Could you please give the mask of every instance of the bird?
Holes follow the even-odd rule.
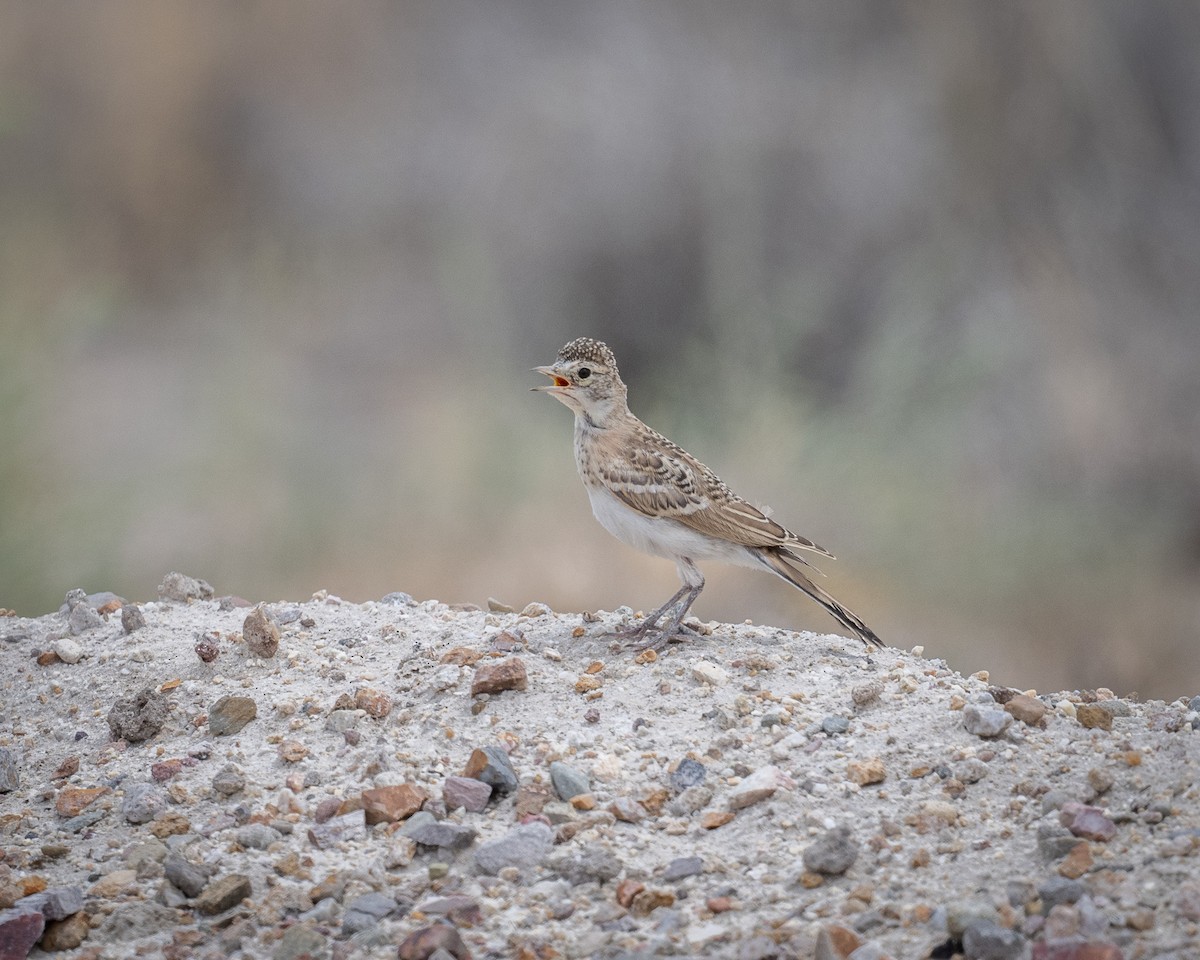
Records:
[[[553,396],[574,412],[574,458],[596,519],[613,537],[645,553],[674,561],[682,586],[667,602],[622,636],[636,640],[641,648],[662,646],[683,636],[681,624],[706,583],[697,562],[715,560],[770,572],[807,594],[871,649],[885,646],[864,621],[810,579],[801,566],[819,572],[800,551],[834,559],[829,550],[789,530],[737,494],[709,468],[678,445],[643,423],[629,410],[626,385],[621,379],[613,352],[604,342],[584,336],[564,345],[551,365],[533,368],[552,382],[530,389]]]

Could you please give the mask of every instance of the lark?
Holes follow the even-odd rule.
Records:
[[[810,596],[840,623],[870,647],[884,646],[874,632],[856,615],[812,581],[800,567],[816,570],[799,551],[834,558],[826,549],[784,527],[736,494],[704,464],[630,413],[626,386],[620,377],[614,355],[604,342],[582,337],[564,345],[552,365],[534,368],[553,382],[531,389],[552,395],[575,413],[574,456],[596,519],[611,535],[640,551],[674,561],[683,586],[627,636],[656,648],[681,635],[683,620],[706,584],[697,562],[715,560],[771,572]]]

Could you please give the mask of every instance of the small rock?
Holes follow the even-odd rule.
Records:
[[[18,908],[27,907],[35,907],[40,910],[48,921],[62,920],[82,910],[84,905],[83,892],[78,886],[48,888],[37,893],[22,898],[13,905]]]
[[[354,698],[355,707],[364,711],[370,718],[379,719],[387,717],[391,712],[393,705],[391,697],[381,691],[367,687],[357,689]]]
[[[676,791],[681,792],[689,788],[701,785],[704,781],[707,774],[707,769],[704,764],[691,758],[683,758],[670,776],[671,785]]]
[[[246,784],[246,779],[242,770],[236,764],[228,763],[213,777],[212,784],[213,790],[225,796],[231,796],[243,790]]]
[[[80,603],[73,607],[68,616],[68,627],[72,636],[78,635],[90,630],[103,626],[105,621],[97,611],[86,603]],[[81,656],[83,648],[78,648]]]
[[[482,748],[478,748],[473,751],[463,771],[463,776],[479,780],[490,785],[498,793],[507,793],[517,788],[519,781],[509,759],[508,752],[496,744]]]
[[[267,824],[259,823],[250,823],[238,829],[236,835],[237,842],[244,848],[265,850],[274,843],[282,839],[283,833]]]
[[[683,791],[667,805],[668,812],[673,816],[680,817],[692,814],[706,807],[711,801],[713,794],[711,789],[703,786],[692,786]]]
[[[373,825],[386,822],[396,822],[406,819],[419,810],[429,797],[428,792],[422,788],[413,784],[404,783],[397,785],[380,787],[364,790],[361,796],[366,825]]]
[[[488,611],[496,613],[506,613],[510,614],[515,612],[515,608],[492,597],[488,597],[486,604]]]
[[[0,746],[0,793],[10,792],[19,788],[20,778],[15,753],[9,748]]]
[[[164,783],[176,776],[182,771],[185,765],[184,761],[178,758],[172,758],[167,760],[158,762],[152,764],[150,769],[151,777],[156,783]]]
[[[805,849],[801,856],[806,870],[829,875],[839,875],[846,872],[857,859],[859,848],[853,837],[849,827],[842,825],[828,831]]]
[[[308,757],[309,751],[306,745],[299,741],[290,739],[280,742],[278,749],[278,754],[281,760],[286,763],[299,763]]]
[[[193,600],[211,600],[214,596],[214,590],[206,581],[190,577],[177,572],[171,572],[166,575],[158,587],[158,595],[160,599],[171,600],[179,602],[189,602]]]
[[[308,960],[326,955],[327,938],[311,927],[301,924],[295,924],[285,930],[272,955],[272,960]]]
[[[962,710],[964,728],[970,733],[981,738],[992,738],[1000,736],[1013,721],[1013,716],[1004,709],[992,705],[977,703],[968,703]]]
[[[40,948],[45,951],[52,952],[71,950],[80,946],[87,937],[90,927],[88,916],[81,911],[65,918],[48,922],[40,940]]]
[[[1086,703],[1077,705],[1075,711],[1076,718],[1083,727],[1090,729],[1097,729],[1108,731],[1112,730],[1113,714],[1107,707],[1097,704],[1092,704]]]
[[[122,608],[121,620],[124,631],[129,634],[145,627],[146,623],[143,612],[138,604],[132,603],[127,603]]]
[[[63,817],[76,817],[93,802],[101,796],[110,792],[108,787],[79,788],[73,787],[67,787],[60,791],[56,799],[56,812]]]
[[[1088,771],[1087,780],[1089,785],[1097,796],[1107,793],[1113,786],[1115,782],[1115,777],[1111,772],[1105,769],[1097,768],[1093,768]]]
[[[670,882],[701,874],[703,870],[703,860],[698,855],[673,859],[667,866],[661,878],[665,882]]]
[[[1103,811],[1098,808],[1072,802],[1064,805],[1059,813],[1060,823],[1076,836],[1090,840],[1105,841],[1111,840],[1117,833],[1115,822],[1103,815]]]
[[[199,895],[209,880],[209,872],[202,867],[187,860],[180,853],[170,853],[163,862],[165,878],[189,898],[193,898]]]
[[[554,835],[550,827],[538,821],[513,827],[505,836],[481,845],[475,852],[475,865],[484,874],[494,875],[507,866],[526,868],[537,866],[547,857],[553,847]]]
[[[789,789],[795,786],[793,782],[779,767],[772,765],[767,765],[752,773],[730,791],[727,800],[727,804],[730,810],[738,810],[767,799],[780,789]]]
[[[1004,709],[1016,719],[1028,725],[1037,725],[1049,710],[1048,706],[1036,697],[1019,693],[1012,696],[1004,705]]]
[[[552,609],[546,604],[538,602],[531,602],[521,611],[520,616],[530,618],[536,618],[548,615],[552,613]]]
[[[846,960],[858,949],[864,944],[859,935],[849,928],[839,924],[826,924],[820,929],[815,947],[814,960]]]
[[[618,797],[609,806],[609,811],[619,821],[631,823],[637,823],[646,818],[646,810],[641,804],[629,797]]]
[[[113,870],[100,878],[87,891],[89,896],[100,899],[111,899],[120,895],[138,883],[137,871],[129,869]]]
[[[883,761],[880,757],[874,757],[865,761],[850,761],[847,766],[847,779],[862,786],[883,782],[887,775],[886,768]]]
[[[264,659],[274,657],[278,650],[280,638],[280,629],[266,611],[263,604],[259,604],[248,614],[243,623],[242,634],[249,652],[253,655]]]
[[[344,841],[360,839],[366,836],[365,816],[363,810],[357,810],[331,818],[308,829],[309,840],[320,849],[328,849]]]
[[[706,830],[713,830],[732,822],[737,815],[732,811],[727,810],[723,811],[718,810],[706,811],[701,817],[700,822],[701,827]]]
[[[452,776],[446,778],[442,787],[443,801],[448,811],[461,808],[471,812],[482,812],[486,807],[492,793],[492,787],[480,780],[469,777]]]
[[[849,728],[849,719],[841,716],[832,715],[824,717],[821,723],[821,730],[828,735],[838,735],[846,733]]]
[[[18,960],[27,956],[42,935],[46,924],[44,914],[37,908],[14,908],[0,910],[0,957]]]
[[[1071,940],[1065,942],[1051,943],[1043,941],[1033,944],[1032,960],[1122,960],[1125,955],[1117,945],[1107,941],[1089,940],[1090,941]]]
[[[854,685],[851,690],[851,699],[857,707],[863,707],[877,700],[882,694],[884,687],[882,682],[877,679]]]
[[[437,960],[447,957],[457,960],[471,960],[471,954],[456,928],[446,923],[438,923],[417,930],[407,936],[400,944],[398,950],[398,960],[433,960],[435,954],[441,955]]]
[[[219,639],[210,632],[198,636],[197,640],[193,647],[194,651],[200,660],[205,663],[211,663],[219,656],[220,652]]]
[[[547,866],[573,886],[593,881],[603,883],[613,879],[619,875],[625,866],[609,851],[597,848],[589,848],[557,857]]]
[[[511,656],[497,661],[481,662],[476,668],[471,687],[471,697],[483,694],[494,694],[509,690],[527,690],[527,675],[525,665],[519,657]]]
[[[252,895],[252,887],[249,877],[241,874],[230,874],[208,884],[194,900],[194,907],[202,913],[214,915],[235,906]]]
[[[1175,892],[1174,902],[1175,908],[1181,916],[1190,921],[1200,921],[1200,882],[1192,880],[1185,880],[1178,885]]]
[[[984,921],[971,924],[964,931],[962,938],[965,955],[972,960],[1026,960],[1029,956],[1029,947],[1025,937],[1015,930],[1008,929],[990,921]]]
[[[1047,821],[1039,824],[1037,832],[1037,844],[1039,853],[1047,860],[1056,860],[1066,856],[1080,843],[1079,838],[1072,834],[1068,829],[1057,823]]]
[[[691,666],[692,677],[699,682],[715,686],[721,686],[727,683],[729,679],[729,675],[727,671],[718,665],[706,660],[697,660]]]
[[[1089,871],[1094,866],[1094,860],[1089,843],[1084,840],[1079,840],[1057,867],[1057,872],[1062,876],[1073,879],[1078,878]]]
[[[153,901],[146,900],[127,903],[117,906],[104,922],[100,929],[103,939],[121,942],[131,941],[158,934],[175,926],[178,922],[178,915],[176,910]],[[129,952],[124,951],[116,955],[129,956]]]
[[[1081,920],[1080,911],[1075,905],[1067,904],[1058,904],[1051,908],[1047,914],[1043,925],[1042,932],[1046,940],[1055,940],[1074,936],[1079,933]]]
[[[374,892],[355,897],[346,904],[342,924],[343,935],[351,935],[375,926],[384,918],[396,912],[399,906],[393,898],[381,893]]]
[[[131,743],[145,741],[159,732],[166,720],[169,710],[169,700],[154,687],[145,687],[133,695],[119,698],[109,712],[107,719],[113,739],[123,739]]]
[[[251,697],[227,695],[220,698],[208,711],[208,726],[211,733],[218,736],[233,734],[239,731],[257,716],[257,705]]]
[[[158,788],[151,784],[133,784],[126,788],[125,795],[121,807],[121,813],[129,823],[136,824],[147,823],[166,807],[166,798]]]
[[[455,851],[465,849],[471,845],[478,835],[474,829],[458,824],[446,821],[440,822],[422,823],[405,832],[413,841],[426,846],[443,848]]]
[[[52,649],[60,660],[68,664],[77,664],[84,654],[84,648],[80,642],[70,637],[63,637],[55,640],[52,645]]]
[[[575,768],[561,761],[555,761],[550,764],[550,775],[552,784],[559,798],[564,801],[570,801],[573,797],[590,792],[590,781],[587,775]]]
[[[1058,904],[1069,904],[1078,902],[1086,890],[1083,884],[1077,880],[1058,877],[1052,877],[1038,886],[1038,895],[1043,904],[1043,913],[1048,913],[1051,908]]]

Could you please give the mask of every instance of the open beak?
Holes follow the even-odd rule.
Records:
[[[551,378],[552,383],[533,387],[529,389],[538,392],[545,392],[553,394],[561,394],[564,388],[570,387],[569,381],[557,373],[554,367],[550,366],[541,366],[532,369],[536,372]]]

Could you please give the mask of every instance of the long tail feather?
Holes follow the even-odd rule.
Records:
[[[832,616],[869,646],[881,648],[885,645],[870,628],[853,612],[841,604],[798,569],[785,561],[779,553],[771,550],[762,550],[758,555],[762,563],[775,574],[807,594],[824,608]]]

